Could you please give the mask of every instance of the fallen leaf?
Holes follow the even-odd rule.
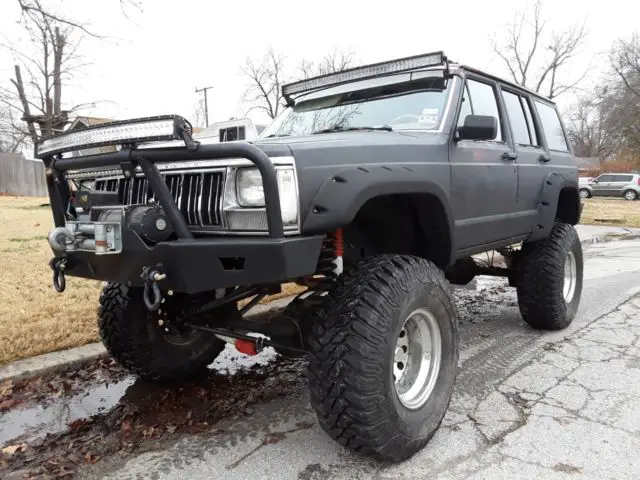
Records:
[[[84,456],[84,458],[88,464],[89,463],[95,464],[100,458],[100,456],[98,456],[94,455],[89,452],[87,452]]]
[[[121,425],[121,431],[123,432],[127,432],[131,430],[131,421],[127,420],[124,420]]]
[[[78,419],[67,425],[71,430],[75,430],[85,425],[89,421],[86,419]]]
[[[3,412],[8,410],[22,403],[22,400],[14,399],[8,399],[0,402],[0,412]]]
[[[9,455],[13,455],[17,452],[24,451],[28,446],[27,444],[23,443],[24,444],[12,445],[8,446],[2,449],[2,453]]]
[[[166,426],[166,431],[171,434],[175,432],[177,430],[177,426],[171,424]]]
[[[284,434],[280,432],[274,432],[267,434],[264,438],[263,443],[266,444],[274,444],[279,442],[285,438]]]
[[[7,396],[13,392],[13,387],[14,387],[13,383],[11,380],[7,381],[6,381],[1,384],[0,385],[0,396]]]

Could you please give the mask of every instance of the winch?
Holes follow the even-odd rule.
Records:
[[[116,254],[122,252],[122,220],[124,213],[123,208],[111,208],[100,211],[97,215],[97,221],[88,220],[66,221],[65,226],[53,229],[48,236],[48,242],[55,253],[63,253],[77,251],[93,252],[97,255]]]

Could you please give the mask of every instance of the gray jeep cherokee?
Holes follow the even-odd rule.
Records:
[[[270,345],[283,355],[307,355],[311,403],[324,430],[340,444],[385,460],[402,461],[424,447],[440,425],[453,392],[459,352],[457,317],[450,283],[467,284],[477,275],[503,276],[517,289],[521,317],[535,329],[564,329],[575,317],[582,291],[583,255],[574,226],[581,216],[577,169],[554,103],[520,87],[477,70],[453,63],[438,52],[360,67],[286,85],[282,92],[288,106],[257,141],[205,144],[193,140],[190,123],[178,116],[151,117],[97,126],[44,139],[36,145],[36,155],[44,161],[55,226],[49,236],[54,288],[64,291],[66,275],[107,281],[100,299],[99,334],[111,355],[135,374],[154,380],[179,380],[203,373],[228,342],[247,355]],[[278,291],[285,281],[309,287],[280,314],[263,322],[245,315],[264,295]],[[497,250],[505,260],[499,264],[474,261],[474,253]]]

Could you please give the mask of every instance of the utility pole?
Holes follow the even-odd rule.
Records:
[[[205,87],[200,89],[196,88],[195,91],[197,93],[204,92],[204,97],[205,115],[205,119],[206,127],[210,126],[209,125],[208,108],[207,94],[207,90],[208,90],[214,87],[208,86],[210,87]]]

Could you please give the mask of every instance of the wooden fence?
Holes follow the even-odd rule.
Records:
[[[21,155],[16,154],[0,154],[0,193],[24,196],[47,196],[44,167],[43,162],[26,159]]]

